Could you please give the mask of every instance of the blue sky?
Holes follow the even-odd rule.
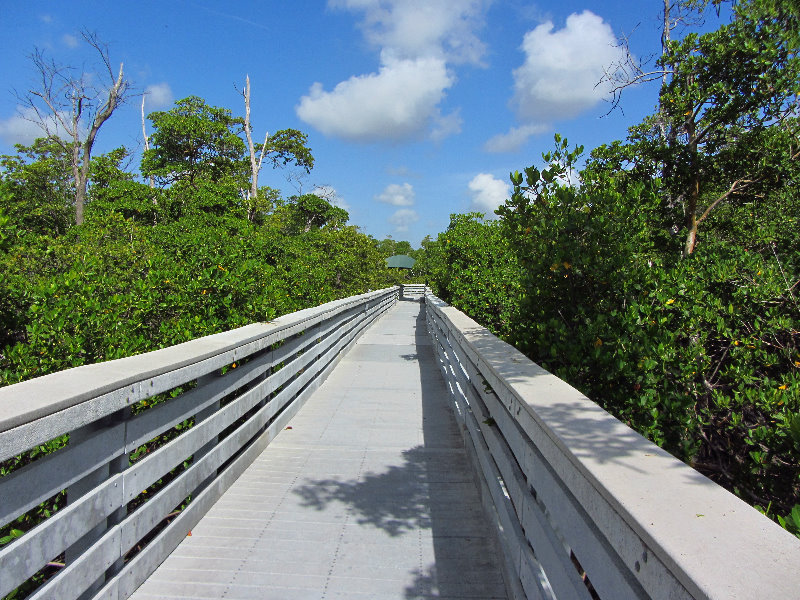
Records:
[[[251,79],[254,138],[288,127],[307,132],[317,167],[299,182],[287,170],[263,171],[259,183],[282,189],[286,196],[319,188],[351,213],[351,222],[377,238],[409,239],[415,247],[424,236],[445,230],[451,213],[492,209],[508,195],[508,172],[541,162],[541,153],[551,148],[555,131],[588,149],[625,136],[627,127],[638,122],[654,107],[658,89],[652,84],[627,91],[619,108],[609,114],[608,88],[598,84],[604,69],[619,56],[614,44],[620,35],[629,36],[636,57],[647,58],[659,50],[660,0],[538,3],[509,0],[282,0],[278,1],[142,0],[136,2],[0,0],[0,39],[2,43],[0,106],[0,153],[11,153],[15,142],[30,142],[36,131],[22,117],[14,91],[24,92],[36,84],[29,56],[36,46],[60,63],[92,69],[95,61],[80,37],[81,28],[93,31],[109,45],[113,68],[123,62],[126,75],[139,92],[146,92],[146,111],[168,109],[175,100],[194,94],[243,116],[245,107],[239,92],[248,73]],[[138,154],[142,146],[139,96],[120,108],[99,133],[96,154],[123,144]]]

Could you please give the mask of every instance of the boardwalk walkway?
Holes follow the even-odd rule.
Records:
[[[294,419],[208,513],[190,535],[133,596],[134,600],[201,598],[251,599],[368,600],[434,598],[505,598],[505,587],[474,483],[425,327],[424,305],[403,300],[369,328]]]

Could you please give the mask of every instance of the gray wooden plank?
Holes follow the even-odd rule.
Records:
[[[280,317],[269,323],[256,323],[238,329],[200,338],[152,352],[111,361],[78,367],[27,381],[0,389],[0,401],[4,409],[0,414],[0,461],[16,455],[31,447],[83,426],[140,400],[195,379],[345,312],[365,303],[381,304],[396,298],[396,291],[389,288],[335,301]]]
[[[420,590],[431,596],[506,598],[504,581],[491,533],[483,516],[480,499],[447,398],[447,390],[438,372],[438,363],[429,344],[412,345],[417,339],[428,340],[420,302],[401,302],[393,308],[379,305],[368,310],[368,320],[377,319],[344,357],[331,349],[332,362],[321,360],[329,374],[323,385],[313,378],[303,390],[305,406],[293,401],[279,416],[277,436],[158,569],[131,597],[135,600],[157,597],[221,598],[226,590],[261,598],[340,597],[403,597]],[[291,581],[308,577],[308,585],[291,585]]]
[[[0,498],[4,499],[0,506],[0,523],[6,523],[49,498],[122,453],[124,424],[119,424],[100,432],[78,444],[71,443],[65,447],[34,462],[0,479]]]
[[[57,513],[14,542],[0,549],[0,564],[3,576],[0,580],[0,597],[4,597],[46,564],[65,550],[115,510],[122,505],[122,477],[116,476],[93,491]]]

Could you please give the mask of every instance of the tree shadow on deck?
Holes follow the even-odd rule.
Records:
[[[447,390],[433,355],[425,320],[425,308],[423,304],[415,321],[417,352],[399,355],[404,361],[418,363],[422,395],[412,400],[422,404],[423,443],[397,452],[394,462],[379,472],[367,470],[357,479],[330,478],[307,481],[294,489],[304,505],[322,511],[330,503],[340,502],[350,508],[351,522],[378,529],[392,538],[408,537],[421,542],[408,544],[409,552],[420,550],[419,567],[403,573],[402,592],[406,599],[475,597],[490,598],[506,598],[504,586],[487,524],[480,505],[480,498],[463,446],[462,438],[452,412]],[[421,547],[422,541],[432,538],[432,557],[430,546]],[[419,537],[419,530],[431,532]]]
[[[402,452],[403,464],[389,467],[387,471],[379,473],[366,472],[359,480],[322,479],[309,481],[293,491],[302,499],[303,506],[322,511],[330,502],[338,502],[352,507],[356,522],[361,525],[369,525],[382,530],[392,537],[398,537],[417,530],[431,528],[431,516],[427,506],[428,494],[425,484],[426,464],[427,460],[424,448],[419,446]]]

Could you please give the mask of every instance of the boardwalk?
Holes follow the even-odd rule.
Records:
[[[131,598],[138,600],[173,598],[280,599],[326,599],[506,598],[502,576],[458,430],[446,401],[447,392],[436,365],[425,326],[423,304],[403,300],[367,330],[295,418],[209,512],[171,556]]]

